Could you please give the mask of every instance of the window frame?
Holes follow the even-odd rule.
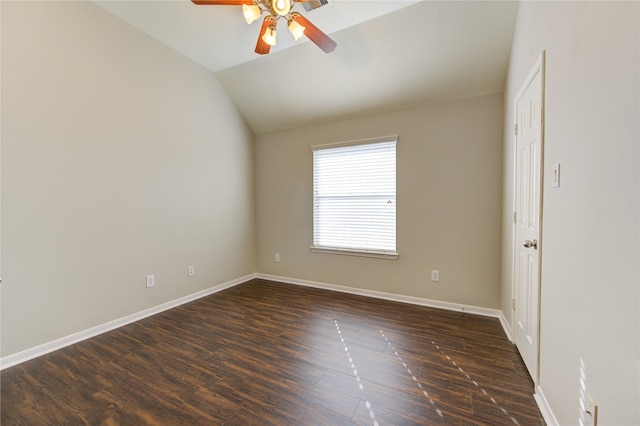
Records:
[[[397,134],[388,136],[364,139],[344,142],[315,145],[311,146],[312,156],[312,237],[313,242],[310,248],[312,252],[365,257],[368,257],[394,260],[399,258],[397,235],[397,217],[398,213],[397,208],[398,204],[397,191],[397,154],[399,139]],[[395,250],[380,250],[356,248],[332,247],[317,245],[315,243],[316,222],[315,219],[315,175],[316,171],[314,155],[316,151],[362,145],[370,145],[392,141],[395,145],[395,166],[396,180],[394,189],[396,206],[395,215]]]

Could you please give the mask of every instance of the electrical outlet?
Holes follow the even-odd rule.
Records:
[[[431,273],[431,280],[434,282],[439,282],[440,280],[440,275],[439,270],[432,270]]]
[[[155,279],[154,275],[147,275],[146,278],[146,287],[149,288],[154,286],[155,284]]]
[[[192,265],[188,267],[188,276],[190,276],[190,277],[195,275],[195,267],[196,266]]]
[[[274,261],[277,263],[281,262],[280,261],[280,255],[279,253],[275,253],[274,257]]]

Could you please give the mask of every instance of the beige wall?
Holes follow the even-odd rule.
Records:
[[[2,357],[30,348],[255,272],[253,186],[253,137],[214,75],[88,2],[2,2],[2,300]],[[155,273],[156,287],[145,289],[145,275]],[[196,265],[196,276],[188,278],[187,265]]]
[[[510,135],[513,124],[513,103],[517,92],[540,53],[546,49],[546,88],[544,194],[542,252],[540,387],[558,421],[564,425],[579,424],[580,359],[584,360],[587,391],[599,406],[599,425],[640,425],[640,324],[639,227],[640,53],[640,2],[522,2],[519,10],[505,95],[505,179],[503,217],[503,281],[502,310],[511,319],[512,226],[509,220],[512,209],[513,139]],[[561,166],[561,186],[555,190],[550,187],[552,164],[560,162]]]
[[[256,140],[257,234],[258,272],[273,275],[489,308],[500,307],[500,225],[503,104],[501,93],[451,103],[354,119],[258,136]],[[310,252],[312,240],[312,154],[309,146],[394,134],[399,136],[397,152],[397,248],[400,255],[398,260],[377,259]],[[430,276],[431,269],[440,269],[441,283],[431,283]],[[281,263],[274,263],[275,252],[281,254]]]
[[[640,424],[639,226],[639,4],[635,2],[523,2],[520,7],[505,95],[494,95],[258,136],[256,141],[254,177],[253,137],[214,75],[88,2],[2,2],[1,160],[2,222],[1,353],[3,357],[254,272],[503,310],[511,318],[512,111],[514,95],[542,49],[547,51],[546,179],[554,162],[562,162],[561,188],[552,190],[545,184],[542,272],[542,318],[540,387],[561,424],[577,424],[579,359],[584,360],[588,391],[600,406],[601,424]],[[398,134],[398,252],[398,261],[311,253],[311,145],[389,135]],[[156,275],[156,287],[146,290],[143,276]],[[441,283],[430,282],[430,269],[441,270]],[[186,266],[196,265],[196,277],[187,278]],[[281,253],[281,263],[272,261],[275,252]]]

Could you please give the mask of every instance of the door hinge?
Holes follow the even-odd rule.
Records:
[[[516,309],[516,299],[514,298],[512,298],[512,310],[515,311]]]
[[[516,135],[517,137],[518,133],[518,124],[517,121],[514,125],[514,135]]]
[[[515,210],[513,213],[513,223],[516,224],[517,224],[517,213]]]

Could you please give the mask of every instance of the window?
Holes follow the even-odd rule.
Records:
[[[313,146],[313,243],[312,250],[377,257],[397,258],[396,247],[396,152],[397,136],[335,145]]]

